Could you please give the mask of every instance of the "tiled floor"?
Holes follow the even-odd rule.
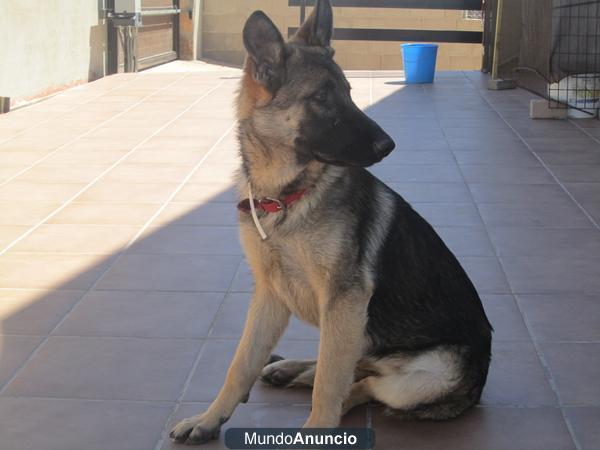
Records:
[[[239,73],[235,70],[178,63],[157,71],[109,77],[0,117],[0,446],[1,450],[176,449],[166,436],[170,423],[204,409],[216,394],[240,333],[253,283],[239,247],[231,175],[237,163],[232,104]],[[527,116],[530,94],[520,90],[500,92],[485,91],[480,73],[440,73],[434,85],[405,86],[391,73],[354,73],[351,80],[356,101],[396,139],[397,150],[373,171],[404,196],[435,226],[475,281],[496,331],[492,367],[481,405],[459,419],[445,423],[407,423],[382,415],[378,407],[359,408],[344,420],[347,425],[375,427],[378,449],[600,449],[600,121],[530,121]],[[309,391],[282,391],[258,385],[226,426],[301,426],[309,411]],[[316,354],[318,332],[294,321],[277,351],[289,357],[310,357]],[[223,448],[220,442],[206,448]]]

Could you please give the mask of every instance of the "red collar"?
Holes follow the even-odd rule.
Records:
[[[261,210],[270,213],[274,213],[287,210],[289,206],[300,199],[307,192],[307,188],[299,191],[297,191],[287,196],[282,199],[278,199],[269,197],[264,197],[257,199],[253,198],[254,205],[257,210]],[[246,198],[238,203],[237,208],[240,212],[251,213],[250,199]]]

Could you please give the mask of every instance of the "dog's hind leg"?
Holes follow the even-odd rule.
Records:
[[[264,383],[277,387],[312,387],[314,383],[315,372],[316,368],[316,360],[303,360],[283,359],[267,365],[262,370],[260,378]]]
[[[276,355],[272,355],[273,361],[268,363],[263,369],[261,373],[260,379],[265,383],[275,387],[312,387],[314,384],[314,380],[316,368],[316,360],[302,360],[284,359]],[[355,371],[355,381],[358,381],[374,373],[370,361],[365,359],[359,362]]]

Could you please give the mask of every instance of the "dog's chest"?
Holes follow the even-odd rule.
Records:
[[[272,245],[270,252],[273,257],[269,270],[271,287],[286,304],[292,313],[301,319],[317,326],[319,322],[319,302],[320,294],[323,289],[323,281],[316,270],[318,263],[311,249],[299,242],[289,242],[282,245]]]
[[[319,302],[323,300],[327,287],[327,279],[322,252],[318,250],[310,239],[292,236],[284,238],[270,237],[265,241],[258,239],[253,230],[246,230],[242,227],[242,239],[248,260],[251,266],[257,282],[262,282],[266,284],[266,288],[277,296],[279,300],[284,302],[293,314],[303,320],[316,326],[319,322]]]

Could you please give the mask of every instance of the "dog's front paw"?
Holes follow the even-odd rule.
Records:
[[[217,423],[212,423],[205,418],[204,415],[199,415],[185,419],[180,422],[170,431],[170,438],[177,442],[189,445],[196,445],[203,444],[213,439],[218,438],[221,426],[226,420],[221,420]]]

